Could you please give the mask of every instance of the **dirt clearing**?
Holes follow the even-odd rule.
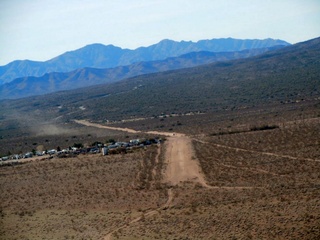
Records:
[[[140,131],[138,131],[131,129],[127,128],[123,128],[107,126],[99,124],[88,122],[90,121],[82,120],[73,120],[77,123],[82,125],[94,127],[107,129],[112,130],[121,131],[131,133],[140,133]]]
[[[165,143],[166,155],[166,160],[167,166],[165,176],[165,180],[171,184],[176,185],[184,181],[196,181],[202,184],[205,184],[205,181],[201,172],[201,170],[195,157],[194,156],[192,144],[191,139],[185,136],[179,136],[175,137],[169,137]]]

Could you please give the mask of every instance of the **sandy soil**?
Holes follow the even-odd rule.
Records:
[[[205,185],[205,181],[200,168],[197,161],[194,156],[192,147],[191,138],[184,136],[176,136],[167,138],[165,149],[166,147],[166,161],[167,165],[165,177],[166,181],[167,182],[173,185],[176,185],[184,181],[196,181]]]
[[[110,240],[112,239],[112,235],[118,231],[126,227],[131,224],[138,222],[143,218],[149,217],[159,213],[160,210],[168,208],[171,204],[173,200],[173,194],[172,189],[168,189],[168,199],[166,203],[162,206],[157,209],[153,210],[151,210],[136,218],[129,222],[129,223],[122,226],[114,230],[106,235],[103,239],[104,240]]]
[[[135,131],[137,130],[127,128],[123,128],[107,126],[99,124],[88,122],[90,121],[82,120],[73,120],[77,123],[82,125],[94,127],[107,129],[119,131],[122,131],[130,133],[138,133],[141,131]]]
[[[236,164],[237,155],[253,153],[283,159],[300,161],[285,161],[306,164],[301,169],[309,170],[308,166],[314,166],[320,159],[302,158],[262,151],[233,147],[204,140],[206,136],[189,136],[175,132],[137,131],[133,129],[101,125],[82,120],[76,123],[97,128],[133,133],[147,133],[166,137],[164,144],[159,144],[149,157],[156,163],[160,162],[163,170],[161,178],[165,184],[160,184],[161,190],[161,200],[151,207],[129,213],[107,227],[108,221],[118,215],[106,215],[99,223],[100,228],[96,230],[100,238],[105,240],[118,239],[119,234],[124,239],[156,239],[153,234],[159,234],[165,232],[167,238],[161,239],[168,239],[177,232],[183,233],[184,237],[175,237],[170,239],[213,239],[213,233],[217,231],[221,239],[239,237],[230,235],[236,232],[243,239],[257,238],[261,232],[268,236],[280,236],[284,239],[291,238],[282,236],[295,236],[295,228],[300,227],[301,234],[309,230],[316,231],[318,217],[316,207],[320,204],[314,199],[317,195],[317,174],[312,178],[304,178],[311,181],[308,186],[298,170],[288,174],[269,171],[269,168],[265,168]],[[210,147],[212,151],[204,152],[209,159],[214,162],[214,167],[223,167],[223,174],[239,170],[240,174],[235,176],[239,179],[239,184],[235,183],[230,186],[212,182],[212,186],[207,184],[206,180],[210,181],[210,175],[205,176],[196,156],[203,161],[197,145],[194,141],[202,143],[202,151]],[[265,176],[266,182],[257,187],[245,184],[240,180],[247,177],[242,172],[256,175],[257,179]],[[218,148],[222,153],[232,150],[235,161],[222,161],[224,156],[218,155],[211,158],[211,154]],[[160,171],[158,164],[154,164],[148,171],[148,177],[152,174],[152,179],[156,179],[158,184]],[[303,185],[293,185],[291,179],[303,180]],[[269,181],[274,185],[269,185],[268,178],[274,178],[275,182]],[[196,237],[203,232],[206,238]],[[305,192],[299,196],[300,189]],[[16,218],[25,219],[17,214]],[[217,171],[213,171],[213,175],[217,176]],[[126,193],[130,192],[132,188],[128,188]],[[313,226],[312,229],[302,225]],[[105,180],[105,174],[100,178]],[[245,233],[253,234],[251,237]],[[124,169],[122,165],[118,169]],[[101,199],[107,199],[103,195]],[[150,235],[147,231],[153,231]],[[294,228],[290,230],[291,224]],[[146,198],[147,203],[150,198]],[[308,195],[304,195],[307,191]]]

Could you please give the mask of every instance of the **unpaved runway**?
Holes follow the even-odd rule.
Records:
[[[166,181],[173,185],[176,185],[184,181],[195,181],[201,183],[205,183],[201,170],[195,157],[193,151],[192,143],[190,138],[185,136],[174,136],[168,138],[165,144],[166,153],[165,154],[166,164],[167,164],[165,177]]]

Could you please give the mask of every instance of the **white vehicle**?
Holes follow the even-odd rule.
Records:
[[[6,156],[4,157],[2,157],[1,160],[4,161],[8,160],[10,158]]]
[[[47,151],[49,155],[52,155],[57,153],[57,150],[56,149],[52,149]]]

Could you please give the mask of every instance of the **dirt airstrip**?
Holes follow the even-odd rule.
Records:
[[[192,140],[187,136],[183,134],[178,133],[150,131],[146,134],[154,134],[168,137],[165,143],[165,148],[166,152],[165,155],[166,163],[167,167],[164,175],[165,177],[164,181],[170,185],[174,186],[179,184],[179,183],[188,181],[197,182],[205,187],[209,187],[205,181],[204,177],[199,166],[199,164],[195,157],[192,146]],[[127,128],[122,128],[107,126],[99,124],[93,123],[83,120],[76,120],[76,123],[99,128],[106,129],[114,130],[123,131],[130,133],[138,133],[139,131]],[[167,207],[172,203],[173,197],[172,189],[168,189],[168,199],[166,203],[158,209]],[[112,234],[126,226],[122,226],[107,234],[104,238],[104,240],[108,240],[112,239]],[[147,217],[156,214],[158,210],[151,210],[144,215]],[[129,224],[135,223],[141,219],[141,217],[138,217],[130,222]]]

